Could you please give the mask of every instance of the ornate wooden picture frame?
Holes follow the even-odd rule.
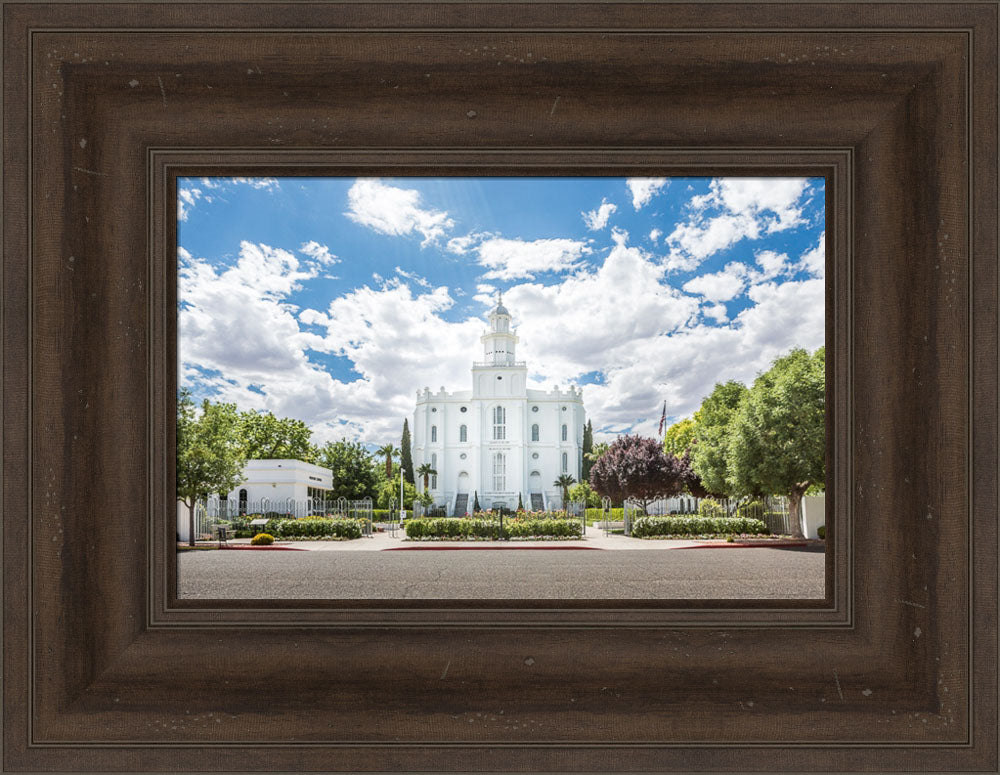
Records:
[[[688,770],[997,771],[997,3],[578,3],[3,3],[4,769],[116,771]],[[370,174],[422,175],[683,174],[823,175],[827,182],[828,517],[827,597],[819,601],[195,601],[176,598],[173,424],[176,378],[176,176],[190,174]]]

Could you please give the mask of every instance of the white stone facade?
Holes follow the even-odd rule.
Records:
[[[443,387],[436,393],[427,388],[418,391],[413,423],[412,452],[414,471],[427,462],[437,471],[428,484],[436,507],[443,507],[450,516],[471,513],[476,493],[483,510],[502,505],[514,510],[520,497],[525,509],[561,507],[561,490],[553,483],[564,472],[579,481],[581,471],[583,432],[586,420],[581,390],[575,386],[547,391],[526,388],[527,365],[515,359],[517,336],[511,326],[511,316],[500,300],[489,316],[490,328],[483,334],[484,360],[472,363],[472,390],[448,392]],[[416,475],[418,489],[422,489],[422,476]]]
[[[211,494],[205,506],[214,517],[229,518],[242,514],[270,511],[300,515],[315,500],[318,506],[332,487],[332,473],[329,469],[296,459],[264,459],[247,461],[243,470],[243,482],[229,493]],[[178,500],[178,540],[188,541],[189,512],[187,505]]]

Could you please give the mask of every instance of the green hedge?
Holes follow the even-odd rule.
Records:
[[[567,519],[563,518],[551,519],[517,519],[504,522],[504,530],[508,537],[523,538],[537,536],[571,538],[579,538],[583,536],[583,527],[579,518]]]
[[[385,522],[398,521],[399,517],[399,510],[379,509],[373,509],[372,518],[374,522]],[[412,515],[412,510],[406,510],[404,519],[409,519]]]
[[[473,538],[502,538],[499,520],[493,520],[474,518],[417,518],[405,521],[405,531],[408,538],[419,538],[436,537],[462,539]]]
[[[539,537],[550,537],[573,538],[582,537],[582,525],[579,519],[551,518],[516,518],[504,519],[502,527],[499,520],[476,518],[430,518],[408,520],[405,524],[406,536],[411,539],[430,538],[450,538],[458,540],[479,539],[499,539]]]
[[[604,511],[600,508],[586,508],[586,520],[604,520]],[[619,522],[624,521],[624,508],[611,508],[610,522]]]
[[[760,520],[744,518],[708,517],[693,516],[689,517],[671,516],[662,517],[637,517],[632,527],[632,535],[639,538],[655,536],[676,535],[743,534],[770,534],[766,524]]]
[[[270,519],[264,527],[264,531],[278,538],[315,537],[329,537],[345,539],[357,539],[362,537],[362,521],[350,519],[305,518],[307,519]]]

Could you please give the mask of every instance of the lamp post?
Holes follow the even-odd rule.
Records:
[[[402,457],[402,452],[401,450],[400,459],[400,509],[399,516],[400,528],[404,527],[403,526],[405,515],[404,488],[404,475]]]

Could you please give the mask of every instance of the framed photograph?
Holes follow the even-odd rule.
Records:
[[[5,771],[997,771],[997,4],[461,3],[4,3],[3,321],[4,425],[4,767]],[[718,479],[708,459],[713,384],[734,390]],[[797,443],[752,447],[764,417]],[[622,472],[640,458],[658,471],[638,485]]]

